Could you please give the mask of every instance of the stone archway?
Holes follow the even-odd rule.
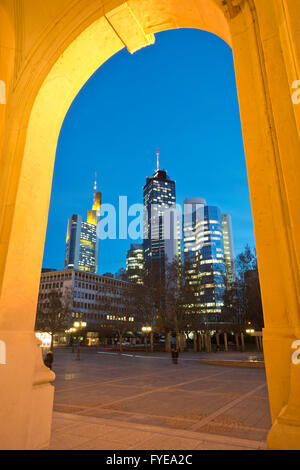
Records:
[[[61,124],[73,99],[86,81],[103,62],[126,45],[131,52],[153,43],[156,32],[179,27],[192,27],[206,30],[218,35],[230,44],[233,50],[257,249],[265,319],[264,344],[273,426],[269,436],[269,448],[297,448],[299,440],[300,406],[300,368],[291,361],[293,341],[300,339],[299,290],[300,239],[300,192],[298,188],[300,177],[299,150],[300,106],[292,102],[292,83],[300,77],[300,0],[269,0],[267,9],[261,0],[187,0],[183,3],[176,0],[45,0],[36,4],[35,0],[0,0],[0,40],[1,79],[6,85],[6,104],[0,105],[1,145],[0,176],[0,340],[5,343],[7,360],[5,365],[0,365],[2,400],[1,404],[0,441],[3,448],[39,448],[47,446],[50,433],[53,393],[53,375],[43,365],[33,330],[56,146]]]

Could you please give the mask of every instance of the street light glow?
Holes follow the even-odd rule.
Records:
[[[150,326],[143,326],[142,329],[143,332],[147,332],[148,333],[152,331],[152,327]]]

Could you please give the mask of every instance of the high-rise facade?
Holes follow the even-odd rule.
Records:
[[[83,221],[81,215],[73,214],[68,222],[66,242],[65,257],[64,269],[74,269],[94,273],[98,273],[99,240],[97,236],[97,225],[100,219],[101,205],[101,192],[97,192],[96,180],[95,179],[94,192],[94,199],[92,209],[88,211],[87,221]]]
[[[180,222],[176,207],[176,196],[175,181],[169,179],[166,170],[159,170],[159,155],[157,152],[157,170],[151,177],[146,179],[146,184],[143,189],[144,219],[144,234],[143,247],[145,264],[157,270],[157,274],[163,278],[165,270],[165,261],[171,263],[176,257],[180,255]]]
[[[184,200],[183,233],[184,258],[186,269],[185,276],[187,281],[194,289],[200,314],[202,314],[204,323],[209,323],[222,321],[221,315],[223,304],[225,268],[222,223],[221,211],[217,207],[206,205],[206,201],[201,198],[191,198]]]
[[[142,275],[144,267],[144,259],[143,244],[131,244],[130,248],[127,252],[127,260],[126,265],[127,277],[128,281],[140,284],[142,281]]]
[[[185,274],[185,280],[195,289],[196,297],[200,296],[198,290],[200,276],[199,275],[199,269],[198,265],[199,251],[201,247],[200,240],[200,231],[201,223],[204,219],[204,208],[206,204],[206,200],[201,198],[188,198],[184,201],[183,224],[183,246]]]
[[[222,214],[222,227],[223,233],[224,251],[224,255],[226,270],[226,276],[228,284],[233,284],[236,277],[235,273],[234,250],[231,215],[227,214]]]

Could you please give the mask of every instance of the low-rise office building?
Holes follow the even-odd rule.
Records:
[[[82,272],[78,270],[62,270],[58,271],[43,272],[41,276],[37,310],[39,314],[47,304],[51,293],[56,292],[64,305],[68,305],[69,313],[69,329],[77,321],[83,321],[87,323],[86,332],[97,332],[103,323],[118,321],[134,322],[135,319],[132,310],[128,307],[129,303],[128,297],[130,290],[130,285],[128,282],[95,274]]]

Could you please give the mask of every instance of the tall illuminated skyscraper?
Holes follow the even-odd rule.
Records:
[[[130,248],[127,252],[127,257],[126,268],[128,279],[128,281],[136,283],[141,284],[143,280],[142,277],[144,267],[144,263],[143,244],[131,244]]]
[[[186,281],[195,288],[197,297],[201,294],[197,291],[199,283],[199,269],[198,265],[199,251],[201,247],[200,238],[202,223],[204,220],[204,208],[206,204],[206,200],[202,198],[188,198],[184,200],[183,227],[183,243],[184,253],[185,275]]]
[[[184,259],[189,268],[185,273],[186,281],[194,288],[200,313],[203,314],[203,322],[217,322],[222,320],[221,315],[223,305],[224,283],[225,270],[222,220],[219,208],[206,205],[206,201],[201,198],[192,198],[184,200],[183,233]]]
[[[235,273],[234,250],[232,230],[232,226],[231,217],[229,214],[222,214],[222,224],[223,234],[224,250],[224,254],[226,270],[226,275],[228,283],[231,284],[235,281],[236,276]]]
[[[176,257],[180,255],[180,221],[176,209],[176,198],[175,181],[170,180],[165,170],[160,170],[159,165],[159,152],[157,149],[157,170],[151,177],[146,179],[146,184],[143,189],[144,219],[144,237],[143,244],[145,265],[156,271],[157,274],[162,280],[165,272],[165,261],[172,262]]]
[[[88,211],[87,222],[83,221],[81,215],[72,215],[68,222],[66,244],[64,269],[75,269],[88,272],[98,273],[99,242],[96,231],[97,231],[97,224],[100,219],[102,193],[97,191],[97,185],[95,177],[94,192],[94,199],[92,209]]]

